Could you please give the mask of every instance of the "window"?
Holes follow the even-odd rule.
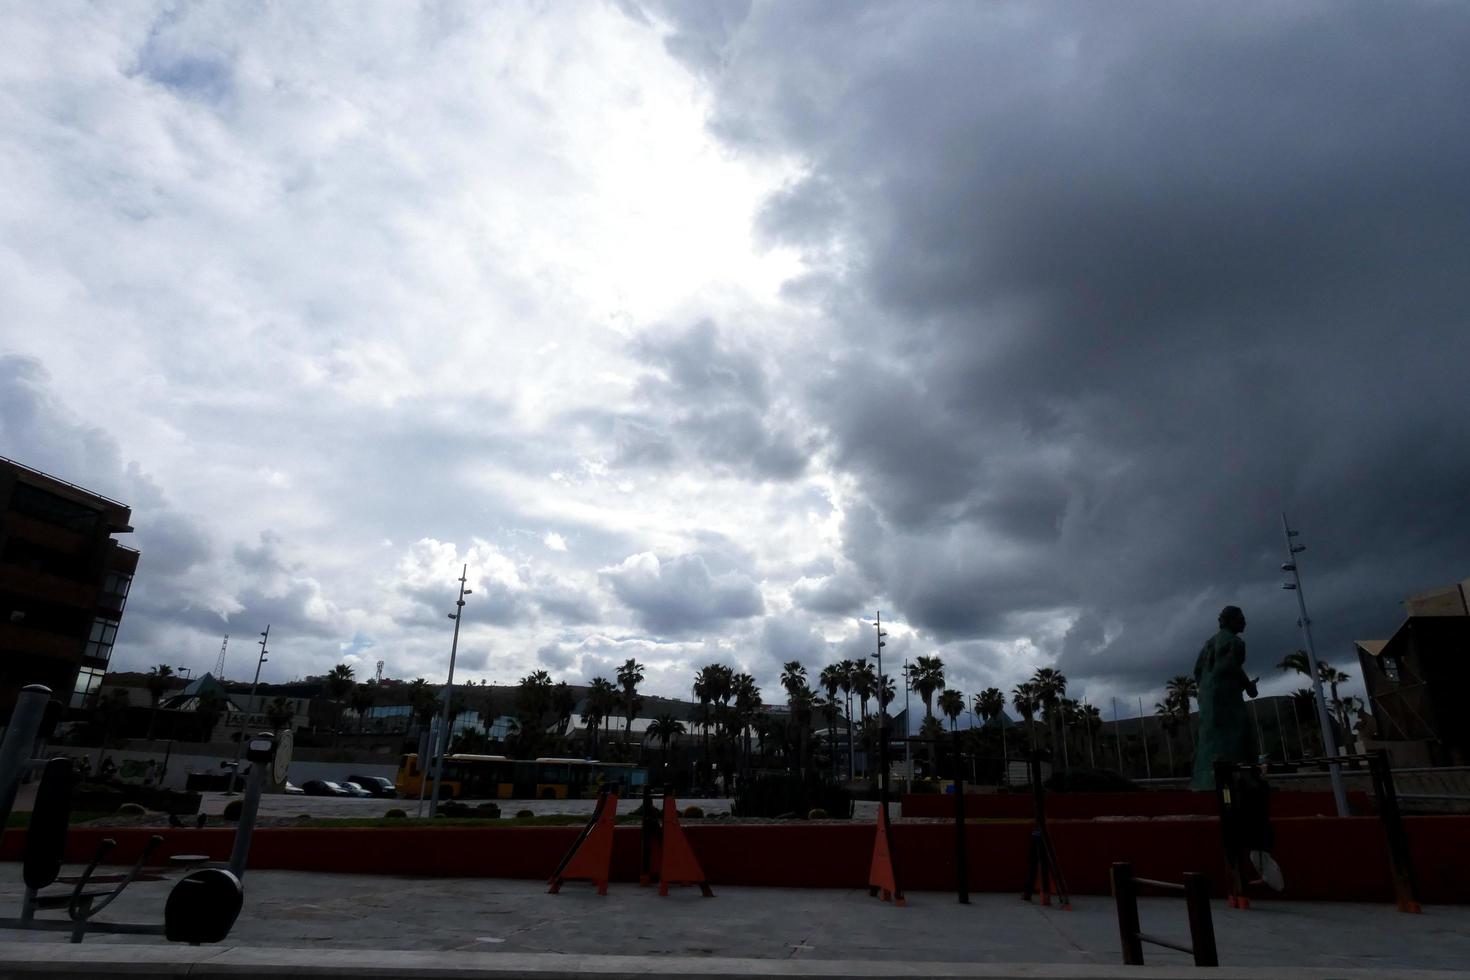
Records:
[[[90,532],[97,527],[99,512],[51,493],[24,483],[17,483],[12,491],[11,508],[17,512],[73,531]]]
[[[1380,656],[1380,662],[1381,668],[1388,679],[1394,682],[1398,682],[1398,667],[1397,658],[1392,656]]]
[[[121,607],[128,594],[133,576],[125,572],[113,571],[108,571],[105,576],[102,589],[103,600],[112,600],[110,604]]]
[[[98,618],[93,623],[85,651],[85,656],[107,661],[114,643],[119,623],[115,620]]]
[[[70,704],[74,708],[81,708],[88,707],[99,690],[101,686],[105,671],[82,666],[79,671]]]

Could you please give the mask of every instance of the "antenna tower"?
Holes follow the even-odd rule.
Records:
[[[229,634],[225,634],[221,646],[218,658],[215,667],[214,676],[217,681],[224,682],[224,677],[223,673],[224,668],[227,644],[228,644]]]
[[[376,682],[381,685],[383,678],[384,661],[380,659],[376,663]]]

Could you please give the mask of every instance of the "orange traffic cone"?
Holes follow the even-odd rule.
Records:
[[[892,855],[891,829],[884,809],[879,807],[869,880],[870,895],[880,897],[885,902],[891,899],[900,907],[906,906],[906,901],[899,886],[896,869]]]

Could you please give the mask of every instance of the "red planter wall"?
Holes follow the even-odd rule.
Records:
[[[1048,793],[1046,800],[1048,819],[1086,819],[1103,816],[1217,815],[1217,804],[1214,792],[1151,791],[1112,793]],[[981,794],[973,793],[965,797],[967,818],[1031,819],[1033,808],[1030,793]],[[1323,792],[1277,792],[1270,797],[1273,817],[1331,816],[1336,813],[1332,794]],[[946,794],[910,794],[902,797],[902,812],[905,817],[928,817],[953,818],[954,796]],[[1362,812],[1368,812],[1371,800],[1365,792],[1348,793],[1350,803]]]
[[[545,879],[575,838],[577,828],[455,828],[261,829],[255,835],[249,867],[328,872]],[[702,825],[689,820],[687,833],[712,883],[788,887],[863,887],[866,881],[875,828],[865,824]],[[1107,894],[1107,869],[1114,860],[1130,860],[1140,876],[1177,880],[1184,871],[1205,871],[1221,891],[1225,873],[1216,820],[1168,821],[1052,821],[1051,830],[1061,867],[1074,894]],[[1278,858],[1289,886],[1285,898],[1391,902],[1392,888],[1382,828],[1376,818],[1357,818],[1288,818],[1275,820]],[[1470,816],[1405,817],[1421,898],[1428,903],[1470,902]],[[967,825],[970,887],[975,891],[1019,892],[1024,878],[1030,824],[1020,822]],[[944,824],[897,824],[893,829],[902,885],[910,891],[954,888],[953,826]],[[116,838],[115,862],[134,861],[150,829],[73,829],[68,840],[67,861],[84,863],[102,837]],[[160,854],[201,853],[226,860],[234,834],[226,829],[168,830]],[[636,881],[641,850],[638,828],[619,828],[615,835],[612,876],[616,881]],[[5,833],[0,859],[18,860],[25,833],[13,830]]]

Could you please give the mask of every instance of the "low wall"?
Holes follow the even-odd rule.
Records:
[[[404,827],[400,828],[266,828],[256,831],[249,867],[327,872],[545,879],[578,834],[577,827],[527,828]],[[687,834],[712,884],[853,889],[865,886],[875,833],[872,824],[702,825],[687,820]],[[1130,860],[1140,876],[1179,880],[1184,871],[1205,871],[1221,895],[1225,876],[1217,820],[1053,821],[1050,826],[1060,865],[1073,894],[1106,895],[1108,868],[1113,861]],[[1376,818],[1309,818],[1276,819],[1277,858],[1284,872],[1288,899],[1389,902],[1394,895],[1382,827]],[[1422,900],[1431,903],[1470,903],[1470,816],[1426,816],[1404,818]],[[1019,892],[1025,877],[1030,824],[1019,822],[967,825],[969,885],[974,891]],[[902,885],[911,891],[954,888],[954,828],[946,824],[899,824],[893,830]],[[69,834],[66,860],[84,863],[103,836],[117,840],[114,861],[133,861],[152,829],[77,828]],[[166,843],[158,854],[203,853],[226,860],[234,834],[229,830],[165,830]],[[621,882],[636,881],[641,850],[638,828],[616,829],[611,876]],[[0,859],[18,860],[25,833],[10,830],[0,845]]]
[[[1219,811],[1214,792],[1154,791],[1107,793],[1047,793],[1046,808],[1048,819],[1086,819],[1111,816],[1215,816]],[[1032,819],[1033,803],[1030,792],[994,794],[965,794],[966,818],[1003,819]],[[1330,792],[1277,792],[1269,797],[1273,818],[1320,816],[1336,816],[1335,802]],[[953,818],[955,803],[953,794],[910,794],[902,797],[902,815],[906,817]],[[1366,793],[1350,791],[1348,800],[1357,812],[1370,813],[1370,797]]]

